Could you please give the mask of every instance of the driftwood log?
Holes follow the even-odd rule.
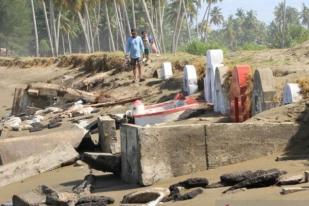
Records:
[[[62,97],[64,100],[69,101],[76,101],[80,99],[82,99],[86,101],[86,102],[95,103],[98,97],[98,95],[88,92],[83,91],[81,90],[69,88],[59,85],[55,84],[41,83],[34,83],[28,85],[28,91],[30,88],[33,92],[33,90],[38,90],[39,97],[40,96],[58,97]]]
[[[89,77],[76,82],[73,84],[73,88],[80,89],[88,88],[87,89],[88,91],[89,87],[92,87],[98,83],[101,82],[107,77],[111,75],[113,71],[108,71],[110,72],[105,72],[99,73]]]
[[[274,185],[277,183],[280,176],[285,173],[277,169],[273,169],[269,170],[260,170],[256,171],[253,175],[237,184],[236,184],[223,192],[224,193],[238,189],[245,188],[250,188],[265,187],[269,186]]]

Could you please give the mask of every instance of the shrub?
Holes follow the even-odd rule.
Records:
[[[226,50],[223,45],[217,42],[213,41],[206,42],[202,42],[198,40],[194,40],[186,45],[184,49],[185,52],[196,55],[205,55],[207,50],[212,49],[221,49]]]
[[[253,51],[266,49],[267,47],[268,46],[264,45],[253,43],[246,43],[242,46],[242,50]]]

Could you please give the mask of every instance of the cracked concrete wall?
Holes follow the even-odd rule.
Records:
[[[206,133],[208,169],[236,163],[280,152],[285,148],[291,138],[296,135],[296,134],[299,129],[299,125],[290,123],[276,124],[265,123],[257,124],[246,123],[242,124],[228,123],[223,124],[214,124],[206,125]]]
[[[252,124],[218,123],[213,124],[181,125],[141,127],[133,125],[126,125],[121,128],[122,172],[122,177],[124,181],[148,186],[160,180],[176,176],[181,176],[203,170],[209,169],[252,159],[267,155],[276,153],[284,149],[289,141],[297,132],[300,127],[296,124],[272,124],[268,123],[260,124]]]

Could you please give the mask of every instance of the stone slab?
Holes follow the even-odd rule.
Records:
[[[5,165],[0,166],[0,187],[16,182],[23,180],[29,177],[34,176],[41,173],[55,169],[66,163],[71,162],[78,158],[80,156],[71,145],[67,143],[57,145],[54,149],[50,149],[37,154],[15,162]]]
[[[59,130],[54,132],[50,131],[43,134],[37,134],[26,136],[10,138],[5,138],[0,140],[0,165],[2,165],[17,161],[24,158],[37,154],[41,152],[53,149],[59,144],[70,143],[74,148],[78,147],[86,133],[86,130],[79,128],[75,126],[70,127],[72,128],[67,128],[64,130]]]

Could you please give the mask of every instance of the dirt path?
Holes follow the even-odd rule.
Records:
[[[301,192],[288,195],[280,195],[281,187],[274,186],[269,188],[252,189],[229,194],[222,194],[224,188],[208,190],[205,190],[203,194],[192,200],[183,202],[169,203],[163,204],[166,205],[185,206],[192,205],[196,206],[209,205],[207,206],[216,205],[217,200],[226,203],[221,205],[231,204],[232,201],[253,201],[252,203],[256,203],[255,201],[260,201],[264,200],[271,201],[269,205],[277,205],[272,203],[277,201],[298,200],[309,200],[308,192]],[[65,189],[69,190],[72,186],[81,181],[88,172],[87,166],[79,167],[70,166],[46,173],[27,179],[22,182],[16,183],[0,188],[0,202],[9,200],[13,194],[19,194],[30,190],[41,184],[45,184],[53,186],[57,188]],[[212,182],[216,182],[221,174],[225,173],[250,169],[251,170],[277,168],[288,171],[289,176],[290,175],[302,174],[304,171],[309,169],[308,160],[296,161],[274,162],[275,156],[270,156],[258,159],[219,168],[181,177],[173,178],[158,183],[153,187],[167,187],[172,184],[190,177],[206,177]],[[124,195],[130,192],[138,190],[142,190],[145,188],[138,188],[138,186],[125,184],[117,177],[107,174],[97,173],[102,175],[96,184],[95,195],[105,195],[115,198],[116,201],[114,205],[118,205]]]

